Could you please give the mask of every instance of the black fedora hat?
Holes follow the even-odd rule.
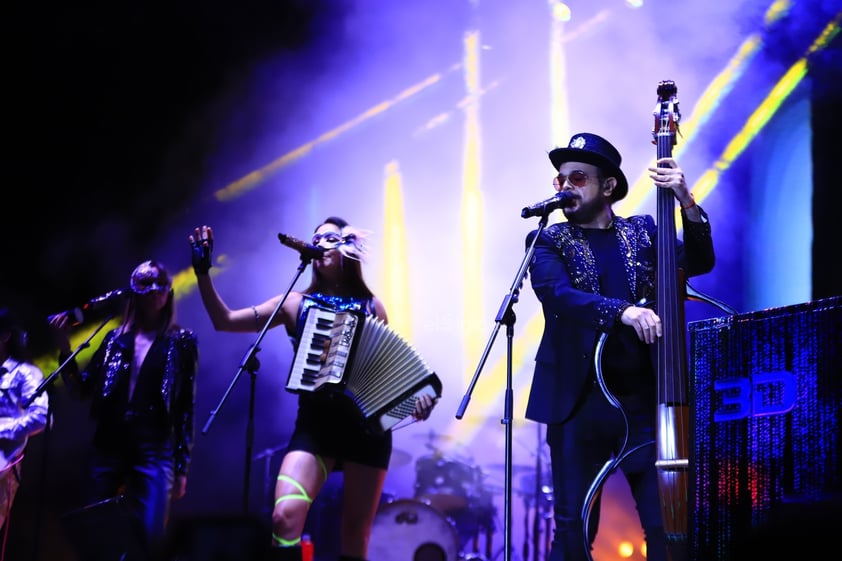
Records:
[[[556,170],[564,163],[570,161],[582,162],[594,165],[604,170],[606,175],[616,177],[617,185],[612,195],[612,200],[615,202],[625,197],[628,191],[628,181],[620,168],[621,156],[615,147],[605,139],[595,134],[589,133],[579,133],[572,136],[567,148],[556,148],[549,152],[549,159]]]

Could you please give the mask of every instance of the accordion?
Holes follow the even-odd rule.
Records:
[[[324,391],[341,391],[354,402],[367,423],[384,432],[413,413],[417,397],[426,394],[434,399],[441,396],[441,381],[412,346],[380,319],[354,310],[338,311],[312,305],[305,314],[303,329],[286,384],[286,390],[294,393]]]

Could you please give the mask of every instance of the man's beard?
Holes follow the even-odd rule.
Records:
[[[587,224],[593,222],[599,215],[603,208],[600,200],[596,199],[586,202],[580,201],[576,208],[567,208],[563,209],[563,213],[569,222],[576,224]]]

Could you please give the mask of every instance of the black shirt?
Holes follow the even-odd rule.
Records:
[[[601,366],[604,380],[612,393],[619,396],[637,393],[642,390],[647,392],[655,385],[655,374],[649,348],[645,343],[641,342],[633,328],[619,323],[607,337],[601,356]],[[607,229],[583,229],[584,235],[590,246],[593,253],[599,277],[599,293],[604,296],[633,302],[633,298],[627,278],[619,243],[615,229],[611,227]]]

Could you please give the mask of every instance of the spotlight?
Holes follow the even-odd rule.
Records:
[[[571,11],[569,6],[563,2],[558,0],[550,0],[551,10],[552,16],[555,21],[562,22],[566,22],[570,21],[571,17]]]
[[[618,545],[618,553],[621,558],[627,559],[631,557],[634,553],[634,545],[627,541],[621,541]]]

